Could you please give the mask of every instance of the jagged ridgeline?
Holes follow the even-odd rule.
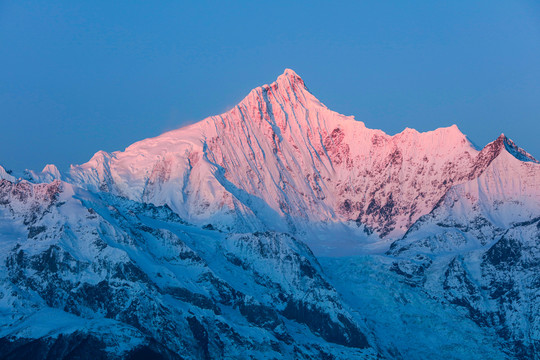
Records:
[[[99,152],[88,162],[62,173],[52,164],[40,172],[28,170],[20,177],[0,168],[0,359],[232,359],[481,359],[540,359],[540,163],[503,135],[482,149],[476,149],[455,125],[423,133],[408,128],[393,136],[366,127],[364,123],[332,111],[315,98],[295,71],[287,70],[274,83],[256,88],[229,112],[137,143],[120,152]]]

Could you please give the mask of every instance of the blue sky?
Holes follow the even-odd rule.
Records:
[[[318,98],[332,109],[364,121],[368,127],[381,129],[393,135],[408,126],[424,131],[455,124],[477,144],[483,146],[503,132],[536,157],[540,157],[540,4],[534,1],[370,1],[332,2],[306,1],[290,2],[124,1],[0,1],[0,163],[9,169],[41,169],[46,163],[56,163],[62,170],[72,163],[84,163],[98,150],[122,150],[131,143],[223,112],[237,103],[254,87],[271,82],[286,68],[294,69]]]

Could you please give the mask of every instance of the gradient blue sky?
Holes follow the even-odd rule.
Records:
[[[288,67],[294,69],[317,97],[332,109],[364,121],[368,127],[382,129],[391,135],[409,127],[424,131],[455,123],[478,145],[483,146],[503,132],[536,157],[540,157],[540,4],[535,1],[369,1],[333,2],[303,1],[295,2],[163,1],[0,1],[0,163],[9,169],[41,169],[46,163],[56,163],[62,170],[72,163],[84,163],[98,150],[121,150],[132,143],[225,111],[237,103],[254,87],[271,82]]]

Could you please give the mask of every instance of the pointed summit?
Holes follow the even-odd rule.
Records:
[[[521,161],[539,163],[533,156],[518,146],[502,132],[501,135],[494,141],[490,143],[485,146],[481,153],[487,153],[491,154],[490,158],[493,159],[498,156],[501,151],[505,150],[517,159]]]
[[[15,182],[16,178],[9,173],[11,172],[6,171],[1,165],[0,167],[0,180],[7,180],[11,182]]]
[[[277,84],[278,86],[282,86],[294,88],[297,85],[301,86],[302,88],[306,88],[304,81],[302,79],[294,70],[288,68],[284,70],[283,74],[279,76],[274,84]]]
[[[299,79],[301,80],[300,76],[293,70],[289,68],[286,68],[283,73],[283,74],[278,77],[278,79],[282,77],[285,77],[289,79]]]
[[[57,179],[60,180],[62,179],[62,175],[58,169],[54,164],[47,164],[40,173],[39,172],[28,169],[25,170],[25,178],[29,181],[35,183],[49,183]]]
[[[510,139],[503,133],[495,140],[484,147],[479,154],[475,162],[474,169],[470,176],[471,179],[480,175],[491,163],[495,159],[500,155],[502,151],[505,151],[520,161],[527,162],[540,163],[534,157],[519,147]]]
[[[300,76],[294,70],[287,68],[273,83],[262,85],[251,90],[249,94],[236,106],[242,108],[262,109],[264,113],[272,113],[273,109],[267,106],[273,104],[282,108],[294,104],[313,110],[316,108],[326,108],[309,90]]]
[[[539,161],[535,159],[532,155],[528,153],[524,150],[516,145],[513,141],[504,135],[502,132],[496,141],[501,141],[507,151],[516,158],[521,161],[539,163]]]

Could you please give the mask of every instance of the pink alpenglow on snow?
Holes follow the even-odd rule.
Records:
[[[132,145],[120,152],[98,152],[85,164],[72,166],[68,174],[62,174],[51,164],[39,172],[29,170],[19,179],[0,168],[0,350],[15,358],[41,358],[44,353],[66,358],[81,353],[107,358],[221,358],[456,359],[537,359],[540,319],[538,294],[540,251],[540,163],[503,134],[482,149],[476,149],[456,125],[421,133],[408,127],[393,137],[325,107],[309,90],[297,73],[288,69],[274,83],[255,88],[231,111]]]
[[[135,143],[123,151],[111,153],[98,152],[88,163],[71,167],[70,176],[76,184],[94,189],[105,190],[134,200],[169,206],[183,217],[197,224],[211,223],[218,228],[246,231],[262,228],[304,234],[315,244],[325,244],[326,232],[331,238],[336,231],[357,236],[361,233],[365,243],[387,242],[402,236],[415,221],[432,210],[435,205],[452,186],[466,182],[482,173],[493,159],[488,159],[472,145],[456,125],[422,133],[408,128],[391,137],[380,130],[367,128],[363,122],[330,110],[308,90],[303,80],[293,70],[287,69],[274,83],[255,88],[236,106],[224,114],[209,117],[195,124]],[[534,169],[538,168],[534,158],[505,139],[505,151],[520,159],[532,159]],[[354,245],[343,244],[346,248]]]

